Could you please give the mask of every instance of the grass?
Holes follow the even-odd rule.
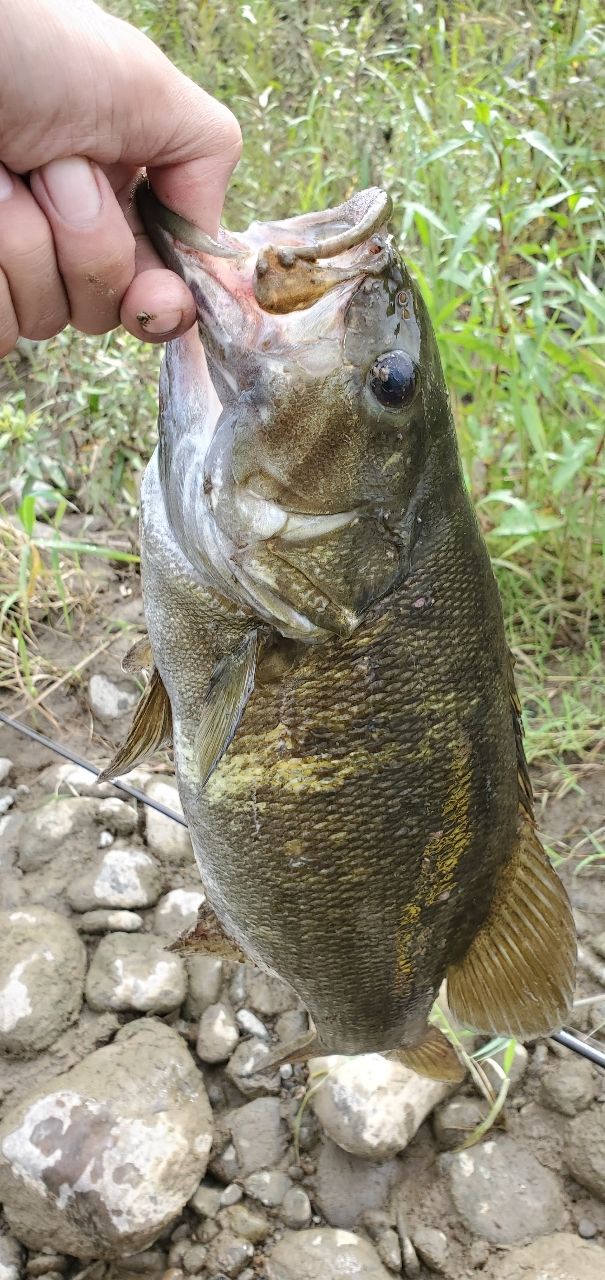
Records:
[[[424,292],[436,330],[451,395],[466,475],[498,577],[525,705],[529,756],[546,762],[601,759],[605,705],[601,666],[605,619],[605,297],[605,27],[600,0],[537,0],[514,9],[491,0],[346,3],[342,0],[250,0],[250,4],[185,0],[110,0],[108,8],[145,29],[185,72],[229,104],[242,122],[246,148],[227,197],[225,224],[238,228],[256,216],[281,217],[335,203],[372,182],[389,188],[395,203],[393,230]],[[0,462],[3,480],[60,491],[74,507],[132,530],[141,470],[153,446],[158,353],[120,332],[98,340],[68,332],[45,344],[29,344],[0,371]],[[3,574],[4,597],[20,592],[5,614],[11,646],[19,629],[17,663],[27,658],[27,581]],[[53,571],[43,551],[35,590]]]

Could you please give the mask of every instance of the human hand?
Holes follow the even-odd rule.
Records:
[[[121,323],[138,338],[162,342],[189,329],[196,319],[193,298],[182,280],[162,266],[143,229],[130,195],[138,171],[144,165],[160,200],[216,238],[226,186],[241,153],[241,133],[232,113],[179,72],[145,35],[101,10],[89,0],[0,0],[0,357],[12,350],[19,335],[37,340],[53,336],[69,322],[85,333],[103,333]]]

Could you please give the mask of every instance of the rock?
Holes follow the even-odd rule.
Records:
[[[287,1192],[282,1203],[279,1216],[288,1228],[298,1230],[308,1227],[311,1221],[312,1207],[308,1196],[303,1187],[293,1186]]]
[[[350,1154],[376,1161],[384,1160],[404,1149],[428,1114],[451,1093],[451,1084],[430,1080],[417,1074],[395,1061],[390,1061],[378,1054],[365,1054],[350,1058],[338,1056],[311,1059],[308,1065],[311,1076],[327,1067],[329,1072],[312,1097],[314,1110],[329,1137]]]
[[[257,1200],[267,1208],[275,1208],[282,1204],[286,1195],[293,1185],[288,1176],[280,1170],[255,1172],[244,1180],[244,1190],[250,1198]]]
[[[206,1263],[208,1255],[208,1249],[203,1245],[197,1244],[189,1247],[184,1253],[182,1259],[183,1267],[188,1274],[197,1274],[202,1271]]]
[[[88,1005],[96,1011],[111,1010],[122,1012],[135,1010],[141,1012],[168,1013],[182,1004],[186,990],[186,970],[183,960],[177,955],[166,952],[160,943],[150,935],[116,933],[107,935],[102,939],[94,956],[87,976],[85,992]]]
[[[518,1083],[524,1075],[528,1067],[529,1057],[527,1049],[518,1041],[515,1045],[512,1063],[509,1069],[509,1078],[512,1086]],[[487,1061],[482,1063],[482,1067],[492,1087],[497,1095],[502,1084],[502,1078]],[[504,1049],[492,1055],[493,1059],[503,1069],[507,1050]]]
[[[504,1137],[497,1141],[491,1140],[448,1158],[449,1164],[450,1187],[454,1203],[464,1224],[469,1230],[496,1245],[516,1245],[562,1227],[566,1219],[559,1182],[551,1171],[544,1168],[532,1154],[517,1147],[512,1139]]]
[[[73,927],[65,918],[42,907],[28,907],[28,909],[0,913],[0,1048],[9,1053],[31,1053],[47,1048],[77,1017],[82,1004],[86,964],[85,948]]]
[[[27,1274],[36,1278],[45,1275],[51,1271],[61,1273],[68,1269],[68,1259],[62,1255],[51,1253],[43,1253],[36,1256],[30,1256],[27,1263],[26,1268]]]
[[[205,1171],[212,1138],[212,1116],[202,1078],[180,1036],[158,1020],[140,1019],[122,1028],[112,1044],[96,1051],[64,1075],[59,1076],[6,1115],[0,1127],[0,1196],[10,1228],[29,1248],[38,1249],[45,1245],[78,1258],[113,1258],[142,1251],[172,1222],[192,1195]]]
[[[241,1204],[234,1204],[228,1210],[226,1218],[233,1233],[248,1240],[253,1244],[261,1244],[271,1233],[272,1229],[271,1225],[265,1216],[253,1211]]]
[[[269,1280],[342,1280],[353,1275],[356,1280],[389,1280],[389,1272],[385,1269],[372,1245],[353,1233],[347,1231],[322,1227],[299,1232],[286,1232],[282,1240],[277,1243],[266,1265]]]
[[[158,1249],[150,1249],[116,1260],[116,1267],[120,1270],[125,1270],[138,1275],[148,1275],[164,1271],[167,1260],[165,1253]]]
[[[231,1206],[239,1202],[243,1196],[242,1188],[237,1183],[233,1182],[225,1187],[220,1196],[220,1205],[224,1208]]]
[[[543,1105],[572,1118],[579,1112],[584,1110],[593,1102],[595,1091],[595,1083],[593,1073],[588,1062],[579,1058],[559,1062],[541,1081],[541,1100]]]
[[[97,848],[102,849],[109,848],[114,842],[114,837],[109,830],[100,830],[99,837],[97,843]]]
[[[124,910],[98,910],[86,912],[74,921],[77,928],[82,932],[93,934],[109,932],[135,932],[141,929],[144,923],[143,918],[135,912]]]
[[[239,1040],[239,1031],[231,1008],[227,1004],[220,1003],[208,1007],[203,1013],[200,1023],[196,1051],[201,1060],[208,1063],[217,1063],[226,1061],[230,1056]]]
[[[421,1227],[412,1234],[412,1242],[419,1256],[430,1270],[439,1274],[446,1274],[446,1263],[448,1248],[447,1238],[441,1230],[430,1227]]]
[[[490,1256],[490,1248],[487,1241],[479,1240],[475,1240],[471,1245],[469,1252],[469,1261],[470,1267],[474,1269],[482,1267],[486,1264]]]
[[[308,1017],[305,1011],[300,1009],[293,1009],[286,1012],[279,1017],[275,1024],[275,1031],[280,1040],[286,1045],[308,1030]]]
[[[237,1155],[234,1144],[230,1143],[222,1149],[221,1153],[213,1156],[210,1166],[210,1170],[214,1176],[226,1185],[230,1184],[235,1178],[239,1176],[239,1164]]]
[[[10,789],[0,788],[0,816],[4,816],[14,803],[15,793]]]
[[[122,690],[104,675],[95,673],[90,679],[88,684],[87,697],[90,708],[94,715],[104,724],[109,724],[134,707],[138,699],[134,693]]]
[[[213,1275],[213,1271],[220,1272],[230,1279],[239,1276],[254,1255],[254,1247],[249,1241],[234,1235],[230,1232],[224,1230],[211,1242],[207,1263],[209,1275]]]
[[[9,1233],[0,1234],[0,1280],[19,1280],[21,1273],[23,1250],[19,1242]]]
[[[246,966],[245,975],[245,985],[247,1001],[256,1014],[272,1017],[293,1009],[300,1003],[295,991],[287,984],[278,978],[252,966]]]
[[[220,1192],[215,1188],[201,1184],[197,1189],[189,1202],[191,1208],[202,1217],[214,1217],[218,1213],[220,1206]]]
[[[19,848],[20,833],[25,820],[25,814],[18,812],[0,817],[0,872],[5,872],[14,866]]]
[[[155,810],[146,807],[145,814],[147,843],[152,852],[166,865],[175,868],[195,863],[188,829]],[[182,815],[182,808],[176,784],[153,776],[145,788],[148,796]]]
[[[198,910],[205,900],[205,894],[200,891],[196,891],[177,888],[168,892],[165,896],[161,898],[156,908],[154,922],[154,932],[163,935],[176,940],[180,935],[193,927],[197,922]]]
[[[593,1239],[598,1233],[598,1228],[595,1223],[588,1219],[582,1217],[578,1224],[578,1234],[583,1239]]]
[[[95,811],[95,819],[101,826],[109,831],[115,836],[125,837],[130,835],[136,830],[138,823],[138,814],[134,804],[128,803],[116,797],[109,797],[100,800]]]
[[[14,766],[13,762],[10,758],[4,757],[0,757],[0,784],[5,782]]]
[[[490,1266],[484,1274],[487,1280],[602,1280],[605,1275],[605,1250],[590,1242],[582,1240],[569,1233],[563,1232],[538,1238],[526,1247],[513,1249],[502,1257],[492,1258]]]
[[[269,1033],[267,1029],[257,1016],[249,1010],[245,1009],[239,1009],[236,1015],[236,1021],[243,1031],[249,1035],[265,1039],[269,1039]]]
[[[55,852],[68,838],[88,824],[92,825],[92,820],[95,808],[95,801],[87,798],[74,797],[49,801],[39,808],[27,814],[21,828],[19,835],[19,865],[24,872],[28,872],[38,870],[52,859]]]
[[[97,784],[97,774],[82,766],[67,762],[65,764],[53,767],[49,772],[45,771],[43,776],[60,795],[98,796],[106,789],[108,795],[111,790],[111,784]]]
[[[198,1021],[208,1007],[218,1002],[222,985],[223,973],[223,966],[221,958],[210,955],[201,955],[195,954],[185,959],[189,977],[188,986],[188,991],[182,1015],[188,1020],[193,1021]]]
[[[586,1188],[599,1199],[605,1200],[605,1116],[599,1111],[590,1111],[579,1116],[570,1122],[564,1154],[569,1170],[576,1181]]]
[[[280,1118],[280,1106],[278,1098],[260,1097],[229,1113],[224,1121],[230,1130],[237,1155],[241,1177],[245,1178],[251,1173],[277,1165],[285,1153],[287,1145],[286,1129]]]
[[[432,1118],[434,1134],[440,1149],[452,1149],[461,1145],[486,1117],[488,1113],[488,1105],[478,1098],[470,1097],[457,1097],[447,1101],[435,1111]]]
[[[374,1209],[368,1209],[362,1214],[361,1223],[368,1233],[373,1241],[377,1242],[383,1234],[394,1226],[395,1222],[395,1216],[382,1210]]]
[[[67,900],[74,911],[87,912],[98,907],[132,909],[151,907],[156,903],[161,891],[161,873],[158,863],[145,851],[135,847],[119,848],[114,845],[97,858],[91,868],[77,877],[67,888]]]
[[[240,1043],[235,1050],[226,1068],[226,1075],[245,1097],[254,1098],[279,1092],[280,1080],[279,1073],[262,1073],[262,1064],[271,1051],[265,1041],[254,1038]]]
[[[329,1224],[335,1227],[351,1227],[357,1224],[366,1210],[372,1208],[384,1208],[389,1202],[393,1189],[402,1179],[404,1170],[401,1162],[395,1159],[378,1163],[372,1163],[347,1153],[326,1137],[317,1150],[317,1163],[314,1200]]]
[[[377,1252],[380,1259],[388,1269],[397,1273],[401,1273],[402,1261],[402,1257],[400,1244],[398,1234],[394,1229],[389,1229],[382,1234],[377,1243]]]

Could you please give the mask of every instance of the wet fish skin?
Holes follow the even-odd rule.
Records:
[[[535,1035],[563,1021],[573,990],[573,927],[566,898],[535,836],[501,607],[486,549],[463,481],[447,393],[432,328],[422,300],[385,231],[372,246],[352,247],[339,261],[353,276],[330,287],[305,311],[264,315],[254,292],[254,270],[263,243],[261,230],[246,262],[219,262],[172,243],[172,262],[196,289],[200,326],[221,403],[208,380],[195,334],[170,345],[163,375],[159,450],[147,471],[142,492],[142,554],[146,613],[155,663],[170,700],[180,793],[207,894],[226,933],[257,963],[289,981],[308,1006],[322,1051],[349,1053],[406,1049],[423,1044],[431,1004],[448,970],[459,1001],[480,1029]],[[200,779],[200,724],[212,719],[208,691],[254,649],[254,666],[243,670],[240,689],[254,687],[229,745]],[[292,243],[306,236],[304,219],[294,219]],[[371,271],[380,253],[383,274]]]

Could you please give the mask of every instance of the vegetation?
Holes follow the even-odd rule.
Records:
[[[494,560],[526,708],[530,754],[545,759],[593,759],[602,752],[605,699],[600,672],[605,620],[605,297],[605,27],[600,0],[535,0],[514,9],[491,0],[373,0],[357,5],[343,0],[215,0],[108,0],[113,11],[145,29],[185,72],[229,104],[242,122],[246,150],[228,195],[225,224],[238,228],[256,216],[280,217],[333,204],[371,182],[389,188],[396,204],[393,228],[430,307],[448,380],[468,483]],[[23,351],[3,362],[0,455],[4,478],[58,490],[80,511],[105,514],[127,531],[137,507],[137,478],[153,445],[158,353],[121,333],[95,340],[67,332],[49,343],[23,344]],[[18,665],[27,651],[27,606],[52,570],[45,552],[37,568],[31,530],[13,519],[6,537],[21,541],[14,568],[3,573],[5,636]],[[66,605],[58,591],[53,608],[64,616]],[[69,553],[57,551],[61,573]]]

